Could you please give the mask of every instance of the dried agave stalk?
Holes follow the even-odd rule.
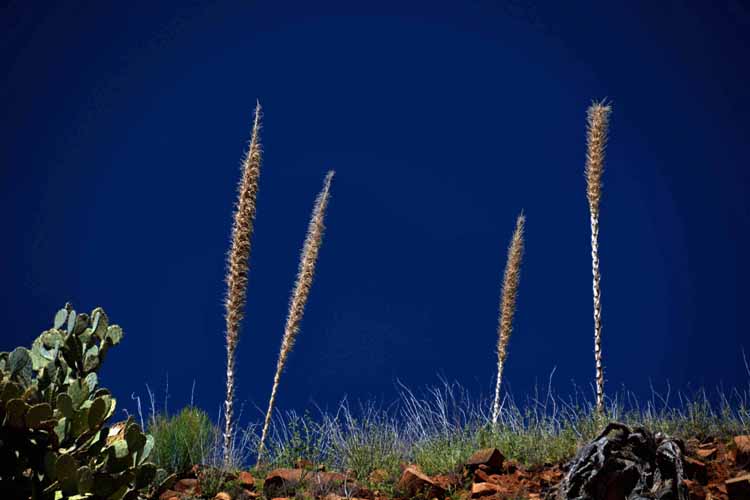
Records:
[[[288,355],[292,349],[297,336],[312,284],[316,264],[323,237],[325,212],[329,199],[330,187],[334,172],[329,171],[325,179],[323,188],[316,200],[302,252],[295,287],[290,300],[289,309],[275,374],[270,398],[258,450],[257,460],[259,464],[264,450],[264,444],[268,431],[282,371],[283,371]]]
[[[223,452],[225,460],[230,459],[233,430],[233,411],[235,384],[235,354],[240,332],[240,324],[244,315],[252,232],[256,211],[256,200],[258,189],[262,153],[260,141],[261,107],[257,102],[249,149],[243,163],[243,173],[238,188],[237,203],[234,215],[231,246],[227,260],[227,272],[226,276],[227,290],[225,304],[227,368],[226,375],[226,393],[224,413],[225,426],[223,437]]]
[[[601,348],[601,298],[598,239],[599,233],[599,207],[601,198],[605,151],[607,140],[609,117],[612,108],[603,102],[594,103],[587,109],[587,150],[585,171],[587,182],[587,195],[590,213],[592,271],[593,280],[594,332],[594,349],[596,369],[596,407],[597,413],[602,414],[604,409],[604,379]]]
[[[502,286],[498,331],[498,340],[497,349],[498,357],[497,376],[492,418],[493,424],[497,423],[500,411],[500,390],[504,364],[507,354],[507,347],[512,331],[512,322],[516,306],[516,301],[520,277],[521,264],[524,244],[524,232],[525,218],[523,214],[517,217],[516,227],[508,251]]]

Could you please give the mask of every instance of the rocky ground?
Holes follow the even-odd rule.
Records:
[[[360,499],[373,500],[400,500],[410,498],[468,500],[523,499],[538,500],[562,497],[560,485],[576,482],[573,473],[586,472],[589,483],[582,488],[591,495],[578,497],[611,500],[627,499],[633,487],[627,475],[638,461],[650,462],[657,481],[666,481],[669,487],[653,493],[653,498],[684,500],[750,500],[750,436],[742,435],[725,442],[717,439],[672,441],[678,443],[679,450],[675,459],[680,465],[665,464],[661,450],[632,447],[631,438],[620,440],[621,449],[611,442],[600,442],[603,447],[591,455],[590,463],[573,460],[565,464],[547,464],[534,468],[525,468],[505,459],[501,451],[494,448],[479,450],[468,459],[460,472],[430,476],[426,474],[416,464],[403,464],[400,478],[391,478],[382,470],[373,471],[367,478],[357,478],[351,473],[330,472],[303,461],[298,462],[296,468],[271,470],[263,477],[256,477],[249,471],[227,477],[227,489],[211,497],[202,496],[201,482],[206,471],[197,466],[189,473],[158,490],[153,498],[161,500],[185,500],[197,498],[211,498],[215,500],[281,499],[298,498],[326,500]],[[670,483],[669,474],[674,474],[680,485]]]

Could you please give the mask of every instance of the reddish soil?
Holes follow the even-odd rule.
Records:
[[[550,464],[534,468],[524,468],[512,461],[505,460],[497,450],[478,450],[468,461],[461,474],[427,475],[416,465],[404,464],[401,478],[395,486],[396,496],[388,497],[378,490],[371,490],[358,484],[351,475],[326,472],[322,469],[310,470],[305,463],[299,463],[295,469],[278,469],[270,472],[263,482],[263,488],[248,471],[227,479],[233,480],[234,491],[216,495],[215,500],[238,500],[301,497],[325,500],[363,499],[372,500],[405,500],[410,498],[467,500],[471,499],[494,500],[527,498],[531,500],[552,499],[556,486],[565,474],[565,464]],[[692,438],[686,443],[685,466],[690,500],[750,500],[750,437],[738,436],[728,443],[712,440],[701,442]],[[188,477],[182,478],[157,496],[160,500],[185,500],[190,495],[200,495],[200,469],[195,468]],[[374,471],[369,480],[386,478],[385,471]]]

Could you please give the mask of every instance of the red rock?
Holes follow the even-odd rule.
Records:
[[[327,484],[332,483],[336,483],[353,482],[353,477],[344,474],[333,472],[316,472],[309,475],[318,483],[323,483]]]
[[[503,473],[508,474],[513,474],[517,470],[519,466],[517,462],[512,460],[508,460],[503,462]]]
[[[476,483],[481,483],[488,482],[490,481],[489,474],[483,470],[478,468],[474,471],[473,476],[473,482]]]
[[[496,474],[493,474],[489,476],[489,482],[495,484],[502,484],[507,482],[507,478],[508,476]]]
[[[684,441],[684,454],[695,455],[696,451],[700,447],[700,442],[695,438],[689,438]]]
[[[374,492],[364,487],[360,486],[355,483],[348,483],[348,487],[343,493],[351,495],[355,497],[363,498],[372,499],[376,496]]]
[[[471,491],[471,498],[479,498],[487,496],[491,496],[503,492],[503,488],[502,488],[497,485],[485,482],[483,483],[476,483],[472,484]]]
[[[264,481],[263,490],[264,495],[268,498],[278,497],[282,494],[293,494],[299,486],[311,486],[315,491],[314,496],[341,490],[345,482],[349,485],[348,487],[355,496],[359,494],[360,488],[353,484],[353,479],[343,474],[331,472],[323,472],[309,471],[301,469],[275,469],[269,473]]]
[[[192,495],[200,495],[200,488],[197,479],[191,478],[184,478],[186,479],[181,479],[174,484],[173,489],[181,493],[186,493]]]
[[[725,481],[726,488],[729,500],[750,500],[750,475],[746,475]]]
[[[274,469],[265,477],[263,489],[266,498],[281,497],[278,493],[282,492],[292,494],[299,484],[302,478],[302,469]]]
[[[446,490],[455,489],[460,486],[461,482],[460,476],[456,474],[440,474],[432,477],[432,480],[441,487]]]
[[[717,448],[698,448],[695,453],[698,457],[703,460],[713,460],[716,456],[717,452]]]
[[[684,457],[685,472],[686,472],[688,479],[697,481],[704,486],[708,481],[708,475],[705,463],[689,457]]]
[[[734,442],[736,450],[736,464],[741,467],[748,467],[750,464],[750,435],[742,435],[734,437]]]
[[[516,477],[520,479],[527,479],[531,477],[530,473],[527,472],[519,468],[512,474]]]
[[[416,496],[421,493],[426,493],[428,498],[432,498],[436,497],[440,499],[444,498],[446,494],[446,490],[436,483],[430,477],[423,473],[415,467],[407,467],[404,471],[397,485],[397,489],[412,497]]]
[[[245,489],[254,490],[255,488],[255,479],[250,472],[243,471],[238,474],[237,480],[241,486]]]
[[[180,500],[181,496],[177,491],[170,490],[166,490],[159,496],[159,500]]]
[[[213,499],[214,500],[232,500],[232,498],[228,493],[224,492],[218,492]]]
[[[504,459],[505,459],[501,452],[496,448],[488,448],[479,450],[472,455],[464,464],[470,469],[478,468],[480,465],[484,465],[493,471],[501,471]]]
[[[556,469],[544,469],[539,475],[539,481],[540,485],[544,485],[555,484],[562,478],[562,472]]]
[[[684,481],[689,493],[690,500],[705,500],[706,496],[705,491],[702,486],[695,481],[689,479]]]

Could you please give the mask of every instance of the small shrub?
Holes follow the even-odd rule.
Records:
[[[217,429],[204,411],[194,407],[187,407],[175,416],[157,415],[152,418],[149,427],[149,432],[154,436],[155,445],[152,458],[157,465],[171,472],[182,472],[197,464],[204,462],[211,449],[216,443]]]
[[[465,461],[478,449],[470,432],[458,432],[453,434],[435,437],[415,444],[413,453],[415,461],[429,475],[453,472],[458,472]]]
[[[305,412],[302,416],[291,413],[284,423],[280,422],[282,436],[270,441],[268,448],[269,453],[267,465],[272,468],[294,467],[296,462],[301,459],[309,461],[314,467],[320,464],[326,464],[327,435],[324,429],[319,423],[315,422],[309,413]]]

